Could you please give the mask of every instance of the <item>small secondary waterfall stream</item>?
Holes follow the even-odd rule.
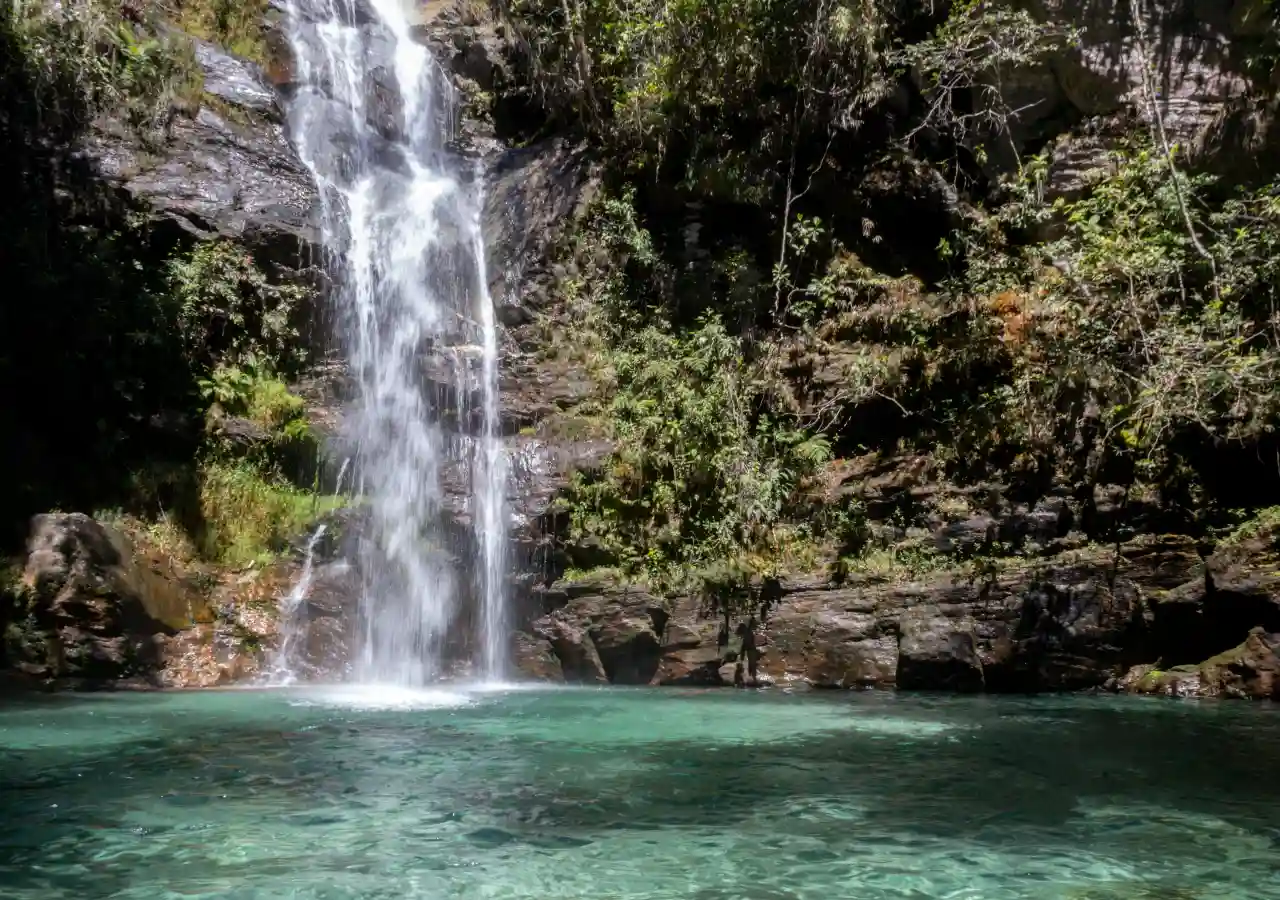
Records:
[[[336,326],[358,392],[346,419],[355,447],[355,492],[368,504],[369,519],[358,550],[362,587],[358,649],[351,673],[355,680],[417,686],[439,675],[465,597],[474,596],[479,666],[487,679],[502,678],[504,657],[505,492],[507,465],[500,434],[497,333],[484,264],[480,185],[465,162],[445,150],[452,122],[451,85],[427,49],[413,39],[413,0],[291,0],[289,22],[295,89],[287,110],[293,140],[321,190],[323,239],[330,256]],[[449,484],[467,496],[465,510],[449,508]]]

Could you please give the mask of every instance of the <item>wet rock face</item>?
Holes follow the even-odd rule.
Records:
[[[257,66],[198,40],[195,53],[204,75],[205,100],[195,116],[174,115],[163,139],[154,145],[144,144],[126,124],[109,120],[100,122],[84,150],[102,176],[119,187],[135,203],[154,211],[155,218],[197,238],[229,238],[253,250],[260,258],[289,271],[304,272],[319,256],[319,239],[315,220],[316,190],[285,133],[275,95]]]
[[[531,309],[540,305],[537,283],[544,272],[546,255],[558,236],[581,215],[597,188],[596,175],[583,147],[558,139],[549,139],[527,147],[503,150],[488,157],[485,169],[485,203],[483,221],[491,295],[496,305],[499,321],[511,327],[529,321]]]
[[[127,538],[84,514],[55,514],[38,515],[33,521],[18,610],[5,635],[8,662],[24,674],[47,679],[73,679],[89,683],[151,678],[162,667],[164,638],[189,624],[204,606],[200,599],[136,559]]]

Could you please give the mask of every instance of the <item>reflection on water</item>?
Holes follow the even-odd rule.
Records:
[[[1111,900],[1280,897],[1280,779],[1280,712],[1270,707],[1088,698],[1033,699],[600,690],[522,691],[397,691],[346,688],[38,698],[0,706],[0,896],[22,900],[62,898],[589,898],[593,900],[915,898]]]

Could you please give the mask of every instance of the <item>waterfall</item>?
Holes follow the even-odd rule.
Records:
[[[355,483],[370,512],[357,554],[362,579],[359,634],[351,675],[361,681],[417,686],[441,674],[445,652],[457,646],[455,630],[468,592],[474,595],[482,672],[500,678],[505,654],[504,613],[506,463],[500,429],[497,332],[484,263],[480,186],[468,166],[445,150],[453,117],[450,82],[426,48],[414,40],[410,0],[292,0],[288,23],[295,68],[288,117],[294,143],[320,189],[323,237],[330,256],[336,329],[359,391],[347,418],[356,450]]]
[[[313,581],[315,548],[325,533],[327,527],[322,524],[316,528],[306,544],[303,567],[289,594],[282,600],[280,616],[280,641],[270,665],[269,681],[278,684],[292,684],[298,680],[299,656],[305,649],[307,617],[303,608]]]

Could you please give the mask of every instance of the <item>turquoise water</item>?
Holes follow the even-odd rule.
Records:
[[[6,900],[223,898],[653,900],[831,900],[1065,898],[1076,900],[1280,899],[1280,709],[1087,697],[1038,699],[634,690],[399,692],[312,689],[5,699],[0,707],[0,896]]]

